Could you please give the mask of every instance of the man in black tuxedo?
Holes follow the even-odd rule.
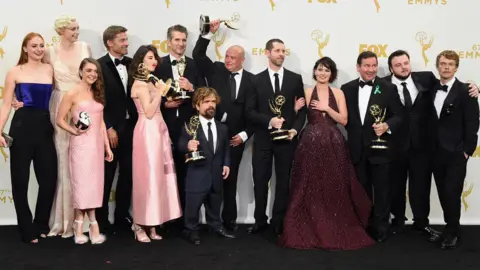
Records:
[[[206,87],[196,89],[193,99],[195,106],[199,113],[199,124],[196,133],[196,140],[183,127],[178,144],[178,148],[184,155],[190,152],[199,151],[203,152],[205,159],[192,162],[188,164],[186,179],[186,205],[184,214],[185,230],[185,234],[188,240],[194,244],[200,244],[199,229],[199,212],[203,203],[205,205],[207,225],[220,236],[227,238],[235,238],[224,229],[220,216],[220,210],[222,202],[222,191],[223,181],[228,177],[230,170],[229,138],[227,127],[215,119],[216,107],[220,100],[216,91],[212,88]]]
[[[199,86],[205,85],[202,78],[197,71],[196,65],[192,58],[185,56],[185,52],[187,43],[188,31],[183,25],[175,25],[168,28],[167,33],[168,47],[171,53],[162,58],[162,63],[157,67],[153,73],[156,77],[164,81],[170,79],[179,81],[179,86],[187,92],[188,99],[179,100],[163,99],[161,105],[162,114],[168,128],[170,137],[173,145],[173,151],[177,177],[178,186],[182,210],[185,210],[185,182],[186,168],[184,156],[176,148],[181,131],[185,123],[195,112],[191,99],[193,95],[193,91]],[[184,74],[180,76],[177,63],[182,61],[186,64]]]
[[[437,241],[441,240],[440,247],[444,249],[449,249],[457,247],[460,227],[461,205],[461,197],[463,189],[468,159],[475,151],[477,144],[479,124],[479,107],[478,100],[469,96],[468,86],[454,77],[459,65],[459,56],[455,51],[446,50],[437,55],[436,66],[440,76],[440,83],[432,90],[437,118],[435,119],[436,129],[436,140],[437,146],[435,155],[433,172],[438,194],[443,211],[446,225],[441,236],[432,237],[430,241]]]
[[[371,51],[361,52],[357,59],[357,70],[361,77],[351,81],[341,86],[346,98],[348,112],[348,122],[346,126],[348,137],[348,144],[357,175],[359,180],[374,203],[372,219],[372,236],[379,242],[385,241],[388,235],[389,221],[389,165],[392,159],[394,143],[393,138],[399,132],[404,112],[395,85],[377,77],[378,60],[376,55]],[[377,105],[381,109],[386,111],[383,123],[376,123],[374,118],[371,114],[375,107],[371,105]],[[376,140],[379,135],[384,140],[386,140],[387,149],[371,149],[372,141]]]
[[[254,88],[247,96],[247,118],[254,127],[255,136],[253,148],[253,156],[252,160],[255,203],[255,224],[248,229],[248,233],[256,233],[264,230],[267,226],[267,218],[266,211],[269,183],[272,173],[273,156],[275,157],[276,187],[271,223],[277,235],[281,234],[284,216],[288,207],[290,173],[298,134],[304,125],[306,117],[306,111],[305,106],[295,114],[294,106],[296,99],[304,98],[304,85],[300,75],[288,70],[283,67],[285,56],[285,46],[283,41],[279,39],[271,39],[266,44],[265,52],[269,61],[268,69],[254,76]],[[280,95],[286,98],[281,110],[281,118],[277,118],[270,108],[269,102]],[[270,133],[279,127],[289,131],[289,138],[282,140],[272,140]]]
[[[244,149],[244,144],[253,134],[253,130],[248,127],[248,123],[246,117],[246,101],[248,92],[253,88],[252,81],[253,74],[243,69],[242,65],[245,59],[245,54],[244,49],[240,46],[232,46],[226,50],[225,63],[219,62],[214,62],[207,56],[206,51],[212,35],[218,30],[220,22],[217,20],[211,23],[210,33],[203,36],[199,37],[193,51],[193,57],[197,65],[207,80],[208,85],[217,90],[220,96],[221,101],[217,108],[215,119],[227,125],[230,141],[230,149],[231,161],[230,174],[228,178],[224,183],[224,197],[222,217],[224,225],[227,229],[237,231],[237,226],[236,222],[237,216],[237,205],[236,200],[238,172]]]
[[[115,159],[111,162],[105,162],[105,176],[103,206],[97,210],[97,216],[99,223],[103,228],[102,231],[109,230],[108,213],[109,208],[108,204],[110,193],[118,162],[120,167],[118,181],[116,187],[115,199],[116,205],[114,217],[116,229],[129,229],[131,221],[131,217],[129,213],[131,199],[132,185],[132,149],[133,131],[138,118],[137,110],[130,96],[131,86],[132,82],[128,81],[128,75],[127,71],[132,59],[126,56],[128,52],[128,43],[127,28],[120,26],[110,26],[103,32],[103,42],[108,51],[106,55],[98,59],[102,69],[105,88],[105,96],[106,102],[104,110],[104,121],[105,121],[109,140]]]
[[[402,232],[405,225],[406,194],[407,176],[408,180],[408,195],[414,218],[413,228],[430,236],[439,234],[429,226],[430,196],[432,173],[432,159],[436,145],[435,141],[430,139],[436,135],[432,123],[436,117],[431,90],[440,82],[431,71],[417,72],[411,72],[410,57],[405,50],[398,50],[390,54],[388,61],[389,69],[393,73],[385,78],[397,86],[398,93],[406,112],[398,135],[393,138],[397,146],[391,172],[391,212],[395,217],[392,221],[392,232],[396,234]],[[478,88],[471,83],[470,88],[470,96],[478,97]]]

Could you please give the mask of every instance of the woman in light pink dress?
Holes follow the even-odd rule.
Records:
[[[74,136],[70,137],[68,157],[73,206],[75,210],[75,225],[74,240],[76,244],[84,244],[89,240],[83,233],[83,220],[86,213],[90,222],[89,236],[92,244],[99,244],[105,242],[105,237],[100,234],[95,215],[95,209],[102,206],[104,179],[104,159],[112,162],[113,156],[108,141],[105,124],[103,120],[103,110],[105,101],[102,77],[100,66],[96,59],[86,58],[80,64],[79,73],[81,82],[65,94],[61,102],[56,120],[57,126]],[[87,122],[88,128],[84,129],[77,125],[80,117]],[[68,114],[70,114],[74,124],[69,124],[69,120]],[[84,117],[85,112],[89,117]]]
[[[176,219],[181,216],[181,212],[170,139],[168,131],[160,110],[160,103],[166,86],[162,81],[152,82],[140,78],[151,73],[161,60],[157,53],[156,48],[150,45],[144,45],[139,48],[133,58],[129,73],[135,79],[131,90],[131,95],[137,108],[139,116],[133,135],[133,185],[132,189],[133,207],[133,223],[132,228],[135,237],[141,242],[150,242],[150,238],[155,241],[163,238],[156,233],[154,226],[160,225],[170,220]],[[138,73],[138,66],[143,65],[147,69],[145,74]],[[149,231],[149,238],[144,229]]]

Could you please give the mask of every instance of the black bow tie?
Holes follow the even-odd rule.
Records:
[[[437,91],[442,91],[447,92],[448,90],[448,85],[438,85],[437,87]]]
[[[116,58],[115,58],[114,62],[116,66],[117,66],[121,64],[125,65],[126,67],[127,65],[127,63],[126,58],[122,58],[121,60]]]
[[[184,63],[184,60],[182,59],[178,60],[179,61],[175,60],[174,60],[171,62],[172,66],[176,66],[178,62],[179,63]]]
[[[360,81],[359,84],[362,89],[365,85],[373,86],[373,82],[371,81],[366,82],[362,81]]]

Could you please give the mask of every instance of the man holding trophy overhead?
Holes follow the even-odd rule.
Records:
[[[255,203],[255,225],[248,229],[248,233],[256,233],[265,230],[267,226],[267,218],[266,211],[269,183],[272,173],[273,157],[275,157],[275,173],[276,177],[275,198],[271,222],[277,235],[282,233],[283,221],[287,208],[288,203],[290,172],[297,138],[296,137],[304,125],[306,114],[305,106],[295,114],[294,105],[296,99],[304,98],[304,85],[300,75],[284,68],[283,63],[285,59],[285,46],[283,41],[279,39],[271,39],[266,44],[265,52],[268,58],[268,69],[254,76],[254,88],[247,96],[247,118],[254,126],[255,131],[254,150],[252,159]]]
[[[357,59],[357,70],[361,77],[340,86],[345,95],[348,113],[348,122],[346,126],[348,137],[348,144],[357,175],[366,192],[374,203],[373,216],[373,224],[369,224],[373,238],[379,242],[385,241],[388,235],[389,223],[389,164],[392,159],[392,145],[391,137],[398,133],[404,112],[397,90],[395,85],[377,77],[378,60],[376,55],[372,51],[361,52]]]
[[[240,46],[236,45],[232,46],[227,49],[224,62],[213,62],[207,55],[207,49],[213,35],[219,30],[220,20],[210,21],[208,28],[209,32],[200,36],[196,44],[192,54],[196,64],[202,72],[207,81],[208,85],[216,89],[221,99],[221,101],[217,108],[215,119],[223,123],[228,127],[231,162],[231,169],[229,177],[224,183],[224,205],[222,215],[224,225],[227,229],[235,231],[237,227],[236,221],[237,217],[237,207],[236,200],[238,172],[244,149],[244,144],[253,134],[253,130],[248,127],[246,116],[246,101],[247,95],[253,87],[252,80],[253,74],[243,69],[243,64],[245,57],[245,50]],[[201,27],[206,24],[201,24]]]
[[[186,171],[184,156],[176,148],[181,129],[184,128],[184,124],[189,122],[190,117],[194,114],[194,110],[192,106],[192,98],[194,89],[204,85],[204,80],[199,75],[195,66],[193,59],[185,56],[188,33],[187,29],[181,25],[175,25],[168,28],[167,33],[168,46],[170,53],[162,58],[162,63],[157,67],[153,73],[156,77],[164,81],[172,78],[173,84],[166,96],[162,101],[161,106],[162,114],[169,130],[169,134],[173,144],[173,149],[180,199],[182,206],[182,210],[185,210],[185,187],[184,182]]]

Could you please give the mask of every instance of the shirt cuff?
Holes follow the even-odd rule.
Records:
[[[211,39],[213,35],[210,31],[209,33],[208,33],[204,35],[202,35],[202,38],[206,39],[211,40]]]
[[[391,129],[388,129],[387,132],[389,134],[391,134]]]
[[[221,120],[222,123],[226,122],[227,118],[227,113],[224,113]]]
[[[244,131],[241,132],[237,134],[237,135],[241,137],[242,141],[245,142],[248,138],[248,136],[246,132]]]

